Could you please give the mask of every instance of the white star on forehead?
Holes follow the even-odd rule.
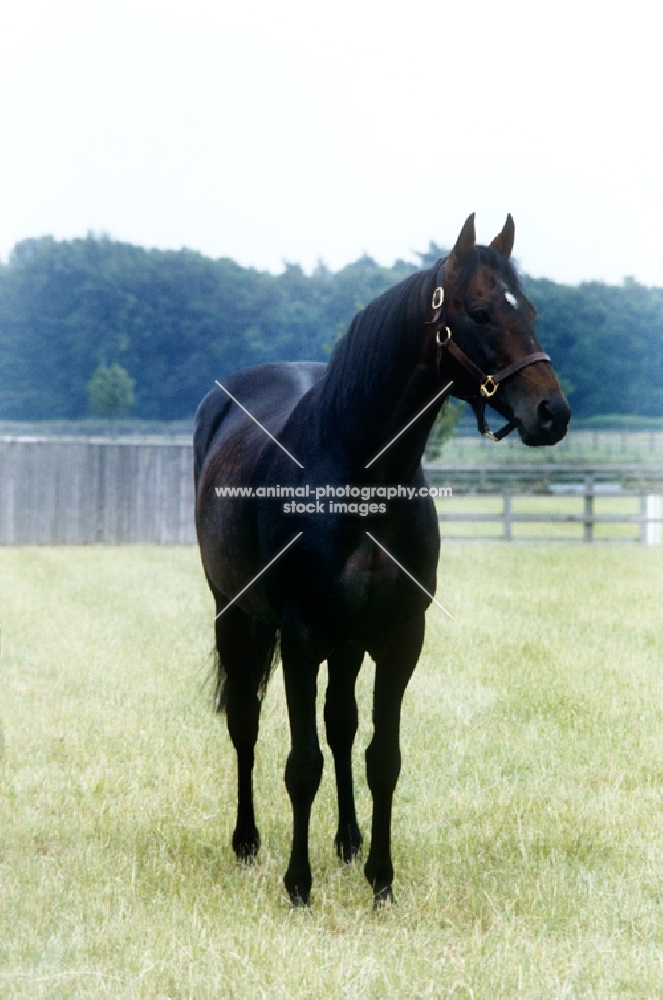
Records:
[[[513,308],[518,309],[518,302],[515,296],[511,291],[507,290],[505,293],[505,297],[507,301]]]

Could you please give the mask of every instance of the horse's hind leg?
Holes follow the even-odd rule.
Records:
[[[338,829],[335,839],[336,852],[343,861],[350,862],[360,851],[362,839],[356,815],[352,774],[352,748],[358,725],[358,711],[355,696],[355,682],[362,663],[364,652],[363,647],[348,643],[336,651],[328,659],[328,684],[324,712],[327,739],[334,759],[338,801]]]
[[[232,844],[239,860],[248,860],[256,855],[260,845],[260,836],[255,821],[253,791],[254,750],[258,734],[260,710],[260,693],[268,679],[275,642],[275,631],[252,618],[235,606],[231,606],[216,619],[216,644],[219,657],[219,709],[226,712],[229,734],[237,755],[237,817]],[[217,600],[217,612],[223,610],[223,603]]]

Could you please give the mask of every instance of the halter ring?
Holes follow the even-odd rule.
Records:
[[[434,290],[431,306],[433,310],[437,310],[441,307],[444,301],[444,291],[443,287],[439,286]]]
[[[441,329],[438,329],[436,336],[436,341],[439,346],[443,346],[451,340],[452,334],[450,329],[447,325],[445,328],[446,336],[444,340],[441,339]]]
[[[494,395],[498,388],[498,384],[494,382],[492,375],[487,375],[484,383],[481,384],[480,389],[481,394],[486,398],[490,398]]]

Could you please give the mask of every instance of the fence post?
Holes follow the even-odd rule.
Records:
[[[594,530],[594,478],[593,474],[586,474],[584,477],[584,521],[583,542],[592,542]]]
[[[506,541],[512,541],[511,501],[511,493],[506,489],[503,494],[503,536]]]
[[[661,495],[643,495],[641,501],[641,510],[644,514],[645,520],[641,522],[641,540],[650,545],[661,545]]]

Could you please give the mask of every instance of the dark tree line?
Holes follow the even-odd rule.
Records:
[[[89,415],[89,384],[100,366],[120,366],[134,382],[135,404],[131,414],[141,419],[187,419],[215,380],[242,366],[269,360],[324,359],[358,308],[412,271],[413,265],[400,261],[385,269],[366,256],[333,274],[322,264],[308,277],[298,265],[287,265],[279,276],[242,267],[228,259],[212,260],[190,251],[169,252],[149,250],[93,236],[60,243],[49,237],[18,243],[7,265],[0,265],[0,419],[76,419]],[[539,310],[538,334],[570,392],[575,416],[609,413],[663,416],[663,288],[646,288],[628,280],[621,287],[590,283],[570,287],[524,277],[524,289]],[[444,251],[433,244],[421,257],[423,267],[433,263]]]

